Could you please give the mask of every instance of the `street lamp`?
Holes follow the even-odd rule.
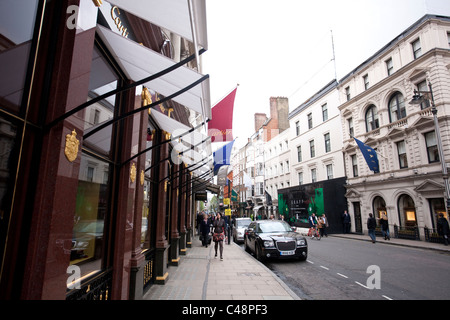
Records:
[[[447,205],[447,213],[450,208],[450,187],[448,177],[447,166],[445,161],[439,124],[438,122],[436,105],[435,105],[431,83],[428,82],[429,91],[422,91],[414,90],[414,94],[413,98],[410,102],[410,104],[415,105],[420,104],[426,99],[431,102],[431,109],[434,119],[435,133],[438,145],[439,159],[441,163],[445,189]]]

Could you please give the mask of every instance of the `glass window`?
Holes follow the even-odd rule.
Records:
[[[0,3],[0,76],[0,106],[15,113],[19,112],[25,85],[25,81],[27,73],[36,15],[39,0],[22,1],[12,0],[2,0]]]
[[[298,162],[302,162],[302,157],[301,146],[298,146],[297,149],[297,154]]]
[[[328,180],[333,179],[333,166],[330,164],[326,166],[327,178]]]
[[[327,153],[331,151],[331,147],[330,134],[328,133],[324,135],[325,148],[325,152]]]
[[[366,123],[366,128],[367,132],[369,132],[378,128],[379,128],[379,124],[378,113],[376,106],[372,105],[371,105],[366,112],[366,117],[365,115]]]
[[[328,109],[327,104],[323,104],[325,105],[322,105],[322,112],[323,120],[324,122],[328,120]]]
[[[414,58],[415,59],[419,58],[422,54],[422,50],[420,40],[419,38],[412,43],[413,54]]]
[[[434,130],[425,134],[426,145],[428,158],[429,163],[437,162],[441,161],[439,159],[439,155],[436,137]]]
[[[296,131],[296,135],[299,136],[300,134],[300,123],[298,120],[295,124]]]
[[[408,166],[407,155],[406,150],[406,146],[405,141],[399,141],[401,142],[397,142],[397,148],[399,163],[400,168],[407,168]]]
[[[393,63],[393,62],[392,58],[391,58],[386,61],[386,67],[388,76],[392,75],[394,70]]]
[[[108,217],[107,213],[109,209],[109,178],[111,171],[110,159],[112,158],[112,124],[83,140],[83,148],[96,156],[83,152],[81,157],[74,223],[70,263],[80,266],[82,276],[104,269],[103,258],[105,250],[105,242],[104,227]],[[94,48],[89,87],[88,100],[117,88],[118,77],[96,48]],[[103,123],[113,118],[116,110],[115,95],[91,105],[84,110],[74,115],[84,122],[84,134],[89,133]]]
[[[351,157],[352,165],[353,177],[358,177],[358,172],[357,157],[356,155],[352,155]]]
[[[317,171],[314,167],[314,169],[311,169],[311,182],[313,183],[317,181]]]
[[[345,90],[346,97],[347,101],[350,101],[351,97],[350,91],[350,87],[346,87]]]
[[[315,149],[314,140],[310,141],[310,154],[311,158],[314,158],[315,156]]]
[[[402,94],[398,92],[392,96],[392,97],[389,102],[389,110],[390,122],[394,122],[401,119],[406,117],[406,111],[404,99]]]
[[[427,81],[421,81],[417,86],[417,90],[421,92],[428,92],[429,88],[428,87]],[[428,108],[431,104],[429,99],[423,99],[423,100],[420,104],[421,110]]]
[[[354,135],[354,132],[353,119],[351,118],[349,118],[348,121],[349,135],[351,139]]]
[[[409,227],[413,227],[417,225],[416,215],[415,204],[413,199],[408,195],[404,194],[399,197],[398,204],[399,218],[400,222],[400,226]]]
[[[312,113],[310,113],[307,115],[308,121],[308,129],[312,129],[313,127]]]
[[[367,74],[363,76],[364,87],[366,91],[368,89],[370,85],[369,82],[369,77]]]
[[[299,185],[301,185],[303,184],[303,172],[300,172],[298,173]]]

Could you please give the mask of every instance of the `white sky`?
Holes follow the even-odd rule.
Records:
[[[336,77],[335,72],[331,39],[331,29],[333,34],[336,60],[336,71],[338,81],[426,14],[437,14],[450,16],[450,0],[317,0],[313,1],[299,0],[207,0],[208,39],[209,43],[208,51],[202,55],[203,68],[202,73],[210,75],[211,101],[213,106],[229,93],[239,82],[234,108],[233,134],[237,139],[235,146],[242,147],[254,131],[254,114],[258,112],[266,113],[270,118],[269,103],[270,97],[289,97],[290,112]]]

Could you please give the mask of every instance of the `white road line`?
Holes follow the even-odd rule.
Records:
[[[315,263],[309,260],[305,260],[309,263],[312,264],[313,264]]]
[[[344,278],[348,279],[348,276],[338,273],[336,274]]]
[[[388,300],[393,300],[393,299],[384,295],[381,296]]]
[[[322,268],[326,270],[328,270],[330,269],[324,266],[319,266]]]
[[[370,289],[368,287],[356,281],[355,282],[355,283],[367,289]]]

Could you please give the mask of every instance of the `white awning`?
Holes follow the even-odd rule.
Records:
[[[176,151],[183,153],[180,156],[183,162],[189,165],[195,165],[195,163],[206,162],[204,159],[211,155],[211,142],[208,137],[199,132],[195,131],[190,132],[192,129],[185,125],[167,116],[156,110],[152,110],[151,116],[158,125],[159,128],[171,134],[171,143]],[[195,148],[191,150],[191,146],[195,146]]]
[[[97,25],[97,30],[99,35],[106,45],[128,78],[134,81],[139,81],[171,67],[177,63],[175,61],[137,43],[107,29],[101,26]],[[153,80],[144,85],[153,90],[166,97],[186,88],[202,78],[203,75],[194,70],[184,66],[182,66]],[[198,113],[203,115],[203,110],[206,118],[211,119],[210,90],[209,78],[201,83],[172,99],[184,106]]]
[[[206,0],[108,0],[108,2],[144,20],[177,34],[195,44],[194,35],[196,36],[196,41],[198,45],[207,50],[208,49],[206,11]],[[192,7],[189,6],[192,2]]]

